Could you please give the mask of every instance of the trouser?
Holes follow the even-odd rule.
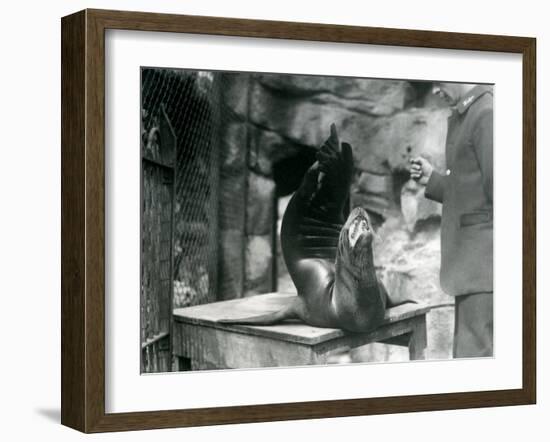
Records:
[[[455,325],[453,349],[453,358],[480,357],[489,357],[493,356],[493,292],[486,292],[480,293],[456,296],[455,299]]]

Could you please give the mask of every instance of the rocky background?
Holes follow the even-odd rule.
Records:
[[[348,141],[353,146],[356,172],[351,195],[352,206],[360,205],[368,210],[377,229],[375,254],[379,275],[389,291],[402,297],[412,297],[423,302],[448,305],[432,311],[429,317],[429,358],[447,358],[451,356],[453,300],[442,292],[439,285],[439,240],[440,206],[424,198],[424,189],[408,179],[408,159],[421,154],[431,160],[437,169],[444,169],[444,149],[448,111],[430,92],[430,82],[418,82],[277,74],[229,74],[222,75],[222,100],[232,118],[225,118],[221,130],[222,153],[220,187],[222,194],[220,205],[221,271],[223,282],[222,296],[227,299],[272,291],[295,291],[281,256],[278,235],[280,221],[289,198],[299,185],[304,172],[315,160],[315,151],[328,136],[330,123],[336,123],[342,141]],[[408,358],[406,350],[384,345],[370,345],[346,355],[353,360],[399,360]]]

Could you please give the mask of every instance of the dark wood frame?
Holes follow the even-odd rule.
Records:
[[[300,419],[527,404],[534,404],[536,400],[536,70],[536,42],[534,38],[316,24],[98,10],[87,10],[62,18],[62,339],[62,399],[61,420],[63,424],[85,432],[97,432]],[[523,385],[520,389],[341,400],[178,410],[105,414],[105,280],[104,261],[105,239],[105,162],[105,81],[105,29],[119,29],[322,41],[515,53],[522,54],[523,75]]]

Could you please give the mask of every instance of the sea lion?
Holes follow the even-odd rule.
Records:
[[[289,319],[298,319],[309,325],[318,327],[339,328],[353,332],[364,332],[374,329],[383,321],[388,299],[387,291],[377,277],[374,265],[372,245],[374,233],[367,212],[359,207],[352,210],[345,221],[344,212],[348,206],[350,185],[353,173],[353,157],[351,145],[340,142],[334,123],[330,135],[317,154],[315,163],[308,169],[299,188],[291,199],[283,217],[281,232],[281,240],[283,255],[291,277],[297,289],[298,295],[285,309],[263,315],[240,319],[222,320],[218,322],[229,324],[270,325]]]

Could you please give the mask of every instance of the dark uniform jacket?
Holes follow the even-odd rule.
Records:
[[[460,295],[493,291],[493,103],[492,88],[487,86],[476,86],[461,99],[449,118],[446,146],[446,158],[447,170],[443,175],[434,171],[427,184],[425,194],[427,198],[443,203],[441,227],[441,264],[440,279],[443,290],[450,295]]]

